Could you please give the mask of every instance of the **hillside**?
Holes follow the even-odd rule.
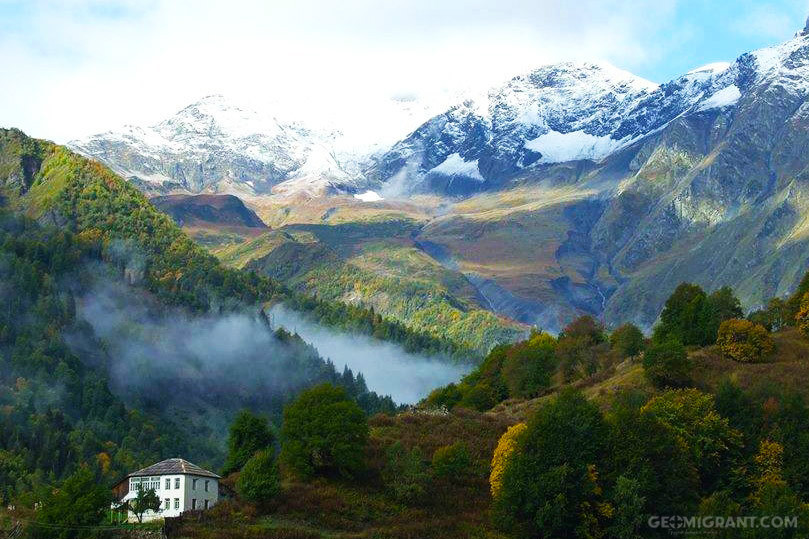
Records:
[[[360,175],[327,193],[307,190],[305,182],[285,193],[251,192],[247,202],[271,226],[324,223],[364,223],[380,219],[413,219],[419,224],[414,243],[448,271],[459,272],[476,290],[480,306],[503,318],[557,332],[576,315],[591,314],[613,326],[627,319],[649,329],[666,298],[681,280],[693,281],[710,290],[734,285],[746,310],[760,306],[767,297],[789,295],[809,265],[804,231],[806,188],[806,70],[809,63],[809,36],[804,29],[788,42],[743,54],[732,62],[703,66],[658,85],[604,63],[577,62],[548,65],[519,75],[479,96],[462,101],[433,117],[366,163]],[[137,147],[119,155],[84,146],[81,150],[114,166],[137,168]],[[388,313],[418,328],[419,308],[405,313],[389,308]],[[382,199],[364,203],[351,197],[371,189]],[[265,257],[266,249],[252,256],[246,244],[240,259]],[[322,284],[325,292],[335,289],[331,283]],[[384,281],[386,269],[374,274]],[[223,178],[220,191],[229,189]]]
[[[328,300],[363,305],[412,327],[484,354],[496,343],[512,341],[528,329],[489,312],[485,301],[464,275],[442,266],[424,252],[412,238],[419,226],[413,221],[384,220],[376,222],[351,222],[343,224],[301,224],[284,226],[245,243],[212,251],[224,262],[235,267],[244,267],[272,277],[297,290]]]
[[[217,246],[238,243],[257,236],[268,229],[261,219],[238,198],[232,195],[177,195],[155,196],[149,200],[156,208],[171,216],[174,221],[187,234],[199,244],[207,246]]]
[[[269,503],[255,505],[237,500],[225,503],[199,520],[187,519],[180,524],[178,537],[206,537],[214,530],[232,537],[423,537],[544,537],[541,526],[519,513],[519,504],[500,505],[501,494],[492,496],[487,480],[493,470],[492,454],[504,445],[500,439],[509,427],[522,423],[528,430],[545,428],[535,444],[559,444],[526,463],[518,459],[533,448],[525,438],[516,438],[501,478],[506,486],[517,462],[536,469],[523,484],[531,485],[523,499],[533,506],[552,496],[558,502],[585,495],[605,509],[596,520],[589,520],[589,505],[568,504],[558,508],[568,519],[557,523],[558,536],[581,537],[572,527],[583,519],[602,537],[621,538],[628,528],[637,537],[667,537],[670,531],[647,524],[664,503],[665,510],[688,515],[765,515],[774,510],[798,517],[797,525],[783,529],[753,529],[749,537],[800,537],[809,526],[805,456],[809,441],[802,432],[809,424],[806,381],[809,364],[809,338],[791,326],[772,333],[774,353],[759,363],[741,363],[726,357],[720,345],[690,346],[688,380],[682,387],[661,386],[649,379],[644,354],[626,356],[614,340],[587,343],[580,339],[595,327],[581,320],[567,328],[560,340],[536,334],[530,340],[492,351],[479,369],[461,383],[491,389],[502,382],[511,393],[516,376],[537,383],[534,367],[547,368],[546,346],[556,354],[551,370],[563,365],[571,353],[585,359],[592,352],[600,359],[590,375],[579,371],[566,381],[551,380],[540,396],[516,396],[495,404],[476,396],[453,403],[455,384],[433,394],[418,409],[369,419],[370,437],[364,453],[366,471],[350,480],[327,476],[303,481],[290,473],[281,459],[282,489]],[[576,475],[567,474],[564,481],[538,471],[558,464],[563,472],[575,464],[580,455],[587,455],[586,467],[598,488],[589,491]],[[440,455],[448,447],[464,447],[467,455],[450,476],[443,475]],[[777,478],[762,477],[763,455],[768,446],[779,452],[775,462],[766,461]],[[415,459],[391,476],[396,461],[394,447]],[[503,510],[524,518],[526,528],[512,529],[502,515]],[[638,498],[624,506],[622,487],[628,480]],[[700,537],[716,536],[717,530],[694,529],[690,534]],[[736,528],[719,531],[721,537],[738,537]],[[519,371],[507,365],[515,357]],[[649,354],[653,343],[641,344]]]

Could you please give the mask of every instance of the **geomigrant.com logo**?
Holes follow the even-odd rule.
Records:
[[[679,531],[700,530],[738,529],[747,529],[766,528],[775,529],[798,528],[798,516],[792,516],[691,516],[673,515],[671,516],[651,516],[648,520],[648,526],[655,529],[666,529]]]

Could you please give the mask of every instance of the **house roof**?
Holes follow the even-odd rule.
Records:
[[[141,469],[127,475],[127,478],[131,477],[148,476],[184,474],[216,478],[220,478],[220,476],[212,472],[202,468],[181,458],[171,458]]]

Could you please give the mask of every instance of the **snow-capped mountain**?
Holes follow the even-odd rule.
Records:
[[[697,69],[666,84],[658,85],[604,63],[563,63],[542,67],[526,75],[516,77],[500,87],[492,89],[485,98],[465,102],[430,120],[380,158],[372,172],[374,179],[401,188],[404,174],[410,188],[460,194],[496,187],[516,175],[545,164],[582,160],[598,161],[658,130],[677,117],[699,105],[709,107],[735,96],[732,88],[738,69],[729,74],[729,64],[714,64]],[[716,93],[715,102],[709,101]]]
[[[278,119],[278,115],[256,113],[232,104],[220,96],[207,97],[152,127],[129,127],[71,143],[72,148],[104,162],[148,192],[223,192],[252,195],[305,192],[315,195],[359,192],[372,187],[390,196],[425,191],[454,195],[499,188],[515,178],[541,174],[543,169],[556,163],[580,161],[597,163],[663,129],[678,117],[716,108],[734,106],[751,88],[769,77],[800,92],[805,81],[800,54],[807,38],[805,30],[787,43],[740,56],[734,63],[709,64],[660,86],[605,63],[564,63],[545,66],[515,78],[479,97],[462,100],[452,107],[441,109],[448,96],[424,100],[408,96],[367,104],[362,111],[348,112],[336,120],[304,124],[299,121]]]
[[[261,114],[234,105],[221,96],[209,96],[186,107],[173,116],[151,127],[128,126],[119,131],[112,131],[69,143],[71,147],[84,154],[99,159],[150,194],[174,192],[223,192],[237,194],[259,195],[292,190],[304,190],[320,194],[350,187],[357,177],[358,163],[338,158],[333,146],[337,133],[312,129],[299,123],[281,120],[272,115]]]
[[[429,99],[406,95],[367,104],[366,112],[352,119],[351,125],[339,125],[346,119],[309,113],[303,121],[281,107],[276,107],[281,114],[262,113],[237,105],[220,95],[212,95],[188,106],[169,118],[150,127],[130,126],[70,142],[69,146],[80,153],[100,160],[150,194],[217,192],[255,196],[304,192],[314,196],[356,191],[366,183],[363,172],[369,165],[371,157],[387,150],[393,142],[400,139],[446,106],[451,96],[439,95]]]

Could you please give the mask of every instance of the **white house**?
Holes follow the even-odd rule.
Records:
[[[173,457],[129,474],[114,487],[115,498],[120,502],[136,499],[139,489],[154,489],[161,502],[161,510],[157,512],[147,511],[143,516],[144,521],[168,517],[175,517],[188,510],[205,510],[216,504],[219,499],[219,476],[183,459]],[[128,522],[137,522],[137,517],[130,511],[128,515]]]

